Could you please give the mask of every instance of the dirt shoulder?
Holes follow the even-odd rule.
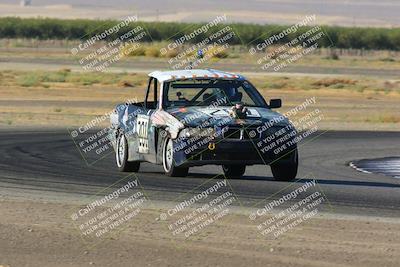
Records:
[[[193,238],[186,239],[176,238],[169,232],[166,224],[154,219],[163,209],[145,209],[136,217],[128,222],[123,231],[97,240],[96,245],[88,247],[83,241],[80,233],[66,215],[73,207],[69,204],[3,199],[0,203],[0,266],[165,266],[342,266],[398,266],[400,261],[400,221],[367,217],[335,218],[324,215],[310,219],[287,232],[277,238],[267,238],[259,234],[253,225],[249,224],[249,220],[244,211],[237,211],[205,229]]]

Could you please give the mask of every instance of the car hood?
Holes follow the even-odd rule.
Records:
[[[209,126],[226,125],[230,126],[237,125],[260,125],[273,120],[279,120],[279,125],[285,126],[290,122],[280,114],[267,108],[257,107],[247,107],[248,111],[247,119],[236,119],[231,117],[229,113],[231,109],[231,106],[209,107],[199,107],[195,106],[193,107],[182,107],[170,108],[165,110],[170,114],[183,123],[186,127],[196,127],[203,124],[205,122],[209,122]]]

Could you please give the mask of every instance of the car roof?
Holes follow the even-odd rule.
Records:
[[[160,82],[175,80],[189,79],[196,78],[200,78],[223,79],[235,79],[244,80],[245,78],[241,75],[236,74],[212,69],[190,69],[186,70],[163,71],[155,71],[150,73],[149,76],[156,78]]]

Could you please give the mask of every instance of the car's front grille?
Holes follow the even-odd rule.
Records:
[[[224,132],[223,137],[226,139],[240,139],[242,129],[238,128],[234,128],[228,127],[226,131]]]
[[[248,127],[245,126],[241,127],[227,127],[223,134],[223,138],[228,139],[247,140],[257,138],[259,137],[259,134],[257,132],[255,127]]]

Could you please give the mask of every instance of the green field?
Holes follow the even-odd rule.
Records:
[[[80,19],[70,20],[62,19],[39,18],[35,19],[31,18],[26,19],[6,17],[7,18],[0,18],[0,38],[26,38],[49,39],[85,40],[95,35],[99,34],[116,25],[119,21],[107,20],[90,20]],[[337,48],[367,49],[384,50],[400,50],[400,28],[374,28],[323,26],[321,26],[328,37],[318,40],[319,47],[329,47],[333,45]],[[154,22],[134,22],[123,28],[117,33],[112,34],[106,37],[104,41],[112,40],[138,26],[142,26],[149,34],[140,41],[149,42],[156,42],[176,39],[185,34],[190,34],[193,30],[202,26],[204,24],[194,23]],[[262,42],[266,37],[278,34],[291,26],[277,25],[235,24],[229,24],[233,30],[237,35],[228,42],[233,45],[238,44],[248,46],[252,44]],[[305,26],[299,28],[296,32],[292,33],[277,41],[276,44],[283,44],[297,37],[311,29],[313,27]],[[216,32],[226,26],[222,24],[210,28],[208,32],[200,34],[189,41],[195,43],[204,39],[206,35]]]

